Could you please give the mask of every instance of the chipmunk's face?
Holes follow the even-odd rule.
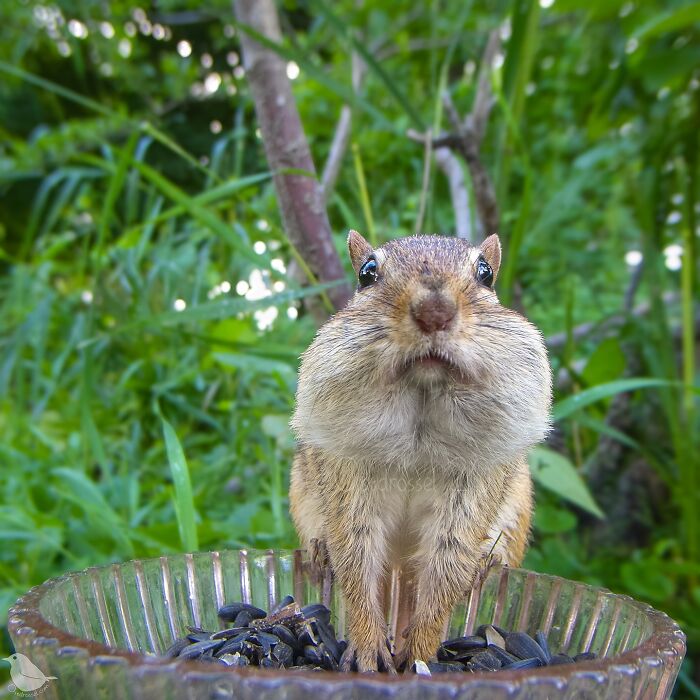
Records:
[[[333,444],[348,452],[368,444],[395,456],[418,454],[423,447],[437,456],[451,450],[456,454],[463,453],[465,444],[471,444],[480,460],[488,460],[493,453],[503,453],[504,440],[516,453],[541,440],[547,428],[550,397],[550,370],[541,333],[521,315],[500,305],[494,287],[501,261],[501,247],[495,234],[476,247],[456,237],[420,236],[394,240],[374,250],[360,234],[352,231],[347,242],[358,282],[356,292],[348,306],[326,323],[303,358],[294,425],[299,436],[326,447]]]
[[[384,377],[392,382],[468,384],[477,379],[483,367],[472,355],[482,338],[485,342],[497,329],[494,324],[499,309],[507,317],[508,312],[500,306],[493,288],[500,267],[501,251],[498,236],[490,236],[479,248],[459,239],[435,236],[419,236],[395,241],[375,250],[354,230],[349,237],[349,250],[358,278],[357,291],[350,308],[374,309],[393,348],[393,357]]]

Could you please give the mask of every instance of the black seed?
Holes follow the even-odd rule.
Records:
[[[556,654],[551,657],[549,664],[552,665],[558,665],[569,664],[574,663],[574,659],[572,657],[565,654]]]
[[[539,658],[530,658],[517,661],[502,668],[509,670],[515,670],[530,669],[539,667],[544,665]]]
[[[448,651],[463,651],[484,649],[486,646],[486,640],[480,636],[472,635],[473,636],[468,636],[451,639],[442,643],[441,647]]]
[[[315,621],[308,621],[303,625],[298,633],[299,642],[303,645],[316,645],[321,641],[315,627]]]
[[[427,665],[431,673],[459,672],[463,672],[465,671],[464,667],[460,664],[456,663],[450,663],[428,662]]]
[[[504,649],[520,659],[528,659],[534,657],[539,659],[543,665],[547,665],[547,657],[537,642],[524,632],[513,632],[505,636],[506,644]]]
[[[293,596],[287,595],[276,605],[271,609],[269,615],[275,615],[279,613],[282,609],[294,603],[295,601]]]
[[[235,618],[232,624],[236,627],[247,627],[254,618],[248,610],[242,610]]]
[[[180,638],[175,641],[163,654],[163,656],[169,658],[173,658],[177,657],[184,648],[190,646],[190,641],[186,638]]]
[[[479,665],[488,669],[489,670],[496,670],[502,666],[501,662],[491,651],[485,650],[472,657],[470,663]]]
[[[225,622],[232,622],[236,619],[237,615],[243,611],[250,613],[251,619],[265,618],[268,613],[261,609],[249,604],[238,602],[222,606],[218,611],[218,617]]]
[[[304,656],[306,660],[319,665],[323,663],[324,659],[323,654],[323,650],[316,646],[310,645],[306,645],[304,648]]]
[[[210,639],[230,639],[239,635],[242,633],[250,634],[250,632],[247,628],[239,627],[233,627],[218,631],[210,635]]]
[[[542,650],[545,656],[546,662],[550,663],[552,655],[545,634],[541,631],[537,631],[535,635],[535,639],[538,644]]]
[[[198,658],[206,652],[210,652],[212,653],[223,645],[223,640],[212,640],[208,639],[191,645],[190,645],[182,650],[179,655],[179,658],[192,659]]]
[[[305,618],[315,618],[323,620],[326,624],[330,623],[331,612],[325,605],[316,603],[308,605],[301,608],[301,611]]]
[[[251,665],[248,658],[242,655],[237,653],[238,654],[226,654],[218,658],[229,666],[238,666],[238,667]]]
[[[457,652],[445,649],[443,646],[440,646],[437,651],[436,657],[439,662],[451,662],[455,657]]]
[[[502,666],[504,666],[512,663],[518,661],[518,658],[499,647],[494,645],[489,645],[486,649],[497,658],[498,658]]]
[[[279,639],[276,635],[261,631],[257,631],[251,636],[251,641],[257,641],[262,648],[265,655],[269,654],[272,647],[278,643]]]
[[[584,652],[578,654],[573,657],[575,662],[585,661],[589,660],[593,660],[597,658],[596,654],[592,652]]]
[[[294,651],[290,646],[283,642],[278,642],[275,646],[272,655],[274,659],[276,659],[281,666],[291,666],[294,661]]]
[[[302,647],[294,633],[285,626],[280,624],[277,624],[272,627],[270,631],[280,640],[291,647],[296,651],[300,651]]]
[[[194,632],[196,633],[191,633],[186,636],[188,640],[193,643],[204,641],[210,639],[210,633],[204,632]]]
[[[333,657],[336,662],[340,660],[341,653],[339,649],[334,630],[330,624],[326,624],[320,620],[317,623],[317,629],[321,640],[325,647]]]

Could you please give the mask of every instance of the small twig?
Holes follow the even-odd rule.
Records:
[[[628,287],[625,292],[623,309],[628,313],[632,310],[635,296],[641,282],[643,274],[643,260],[633,269]]]
[[[482,58],[477,79],[477,88],[471,112],[465,119],[465,126],[472,131],[479,146],[483,139],[491,108],[494,101],[491,88],[491,78],[490,73],[496,56],[501,49],[500,31],[496,29],[490,33]]]
[[[414,230],[414,234],[417,235],[421,232],[426,207],[428,190],[430,179],[430,172],[432,141],[432,131],[428,129],[425,140],[424,147],[424,164],[419,208]]]
[[[469,195],[466,184],[462,164],[448,147],[434,149],[435,160],[447,177],[450,190],[450,194],[455,217],[455,235],[470,242],[475,243],[472,227]]]

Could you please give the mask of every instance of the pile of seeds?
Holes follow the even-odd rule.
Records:
[[[331,621],[331,611],[321,603],[300,607],[291,596],[287,596],[268,613],[261,609],[247,603],[234,603],[221,607],[218,612],[219,621],[233,625],[213,633],[200,628],[188,627],[189,634],[173,643],[164,655],[171,658],[175,657],[222,664],[229,666],[257,666],[261,667],[314,670],[338,670],[338,664],[347,645],[345,641],[338,641]]]
[[[500,627],[492,625],[481,625],[473,635],[451,639],[442,643],[437,651],[437,662],[424,664],[418,661],[413,669],[418,673],[429,673],[455,671],[487,671],[529,669],[545,666],[568,664],[596,658],[595,654],[590,652],[578,654],[574,657],[564,654],[552,654],[545,636],[542,632],[537,632],[534,638],[523,632],[509,632]]]
[[[238,667],[247,666],[308,670],[337,670],[348,643],[337,639],[331,620],[331,611],[321,603],[300,607],[291,596],[287,596],[268,613],[247,603],[233,603],[219,608],[218,617],[228,627],[215,632],[188,626],[189,634],[173,643],[164,655],[170,658],[181,658]],[[552,654],[544,634],[538,631],[534,638],[523,632],[509,632],[495,625],[481,625],[473,635],[456,638],[443,642],[438,649],[436,662],[417,661],[412,670],[421,675],[448,672],[470,672],[527,669],[550,665],[569,664],[595,658],[594,653],[583,653],[572,657],[565,654]]]

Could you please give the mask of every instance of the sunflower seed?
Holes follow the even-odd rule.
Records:
[[[545,635],[542,631],[537,631],[535,635],[535,640],[542,650],[545,656],[547,663],[550,663],[552,655],[549,647],[547,639]]]
[[[416,660],[413,665],[412,669],[417,675],[432,676],[429,666],[424,661],[420,660]]]
[[[192,659],[198,658],[207,652],[212,652],[223,645],[223,640],[212,640],[208,639],[190,645],[184,648],[179,654],[179,658]]]
[[[477,667],[481,670],[497,670],[502,666],[501,662],[492,652],[485,650],[474,656],[472,658],[468,665],[472,667]]]
[[[508,652],[521,659],[537,658],[541,661],[543,665],[547,665],[547,658],[541,647],[530,636],[523,632],[513,632],[505,636],[505,648]]]
[[[494,645],[488,645],[487,650],[495,656],[500,662],[503,667],[511,663],[518,661],[518,658],[499,647]]]
[[[530,658],[517,661],[502,668],[509,670],[515,670],[530,669],[539,667],[545,665],[539,658]]]
[[[475,635],[455,638],[446,641],[441,644],[441,648],[450,651],[460,651],[477,650],[485,648],[487,645],[485,638]]]
[[[218,616],[222,621],[229,622],[233,622],[239,614],[244,611],[248,612],[251,619],[264,618],[267,614],[265,611],[250,604],[238,602],[222,606],[218,611]]]
[[[190,645],[190,641],[186,637],[175,640],[171,646],[167,649],[165,651],[162,655],[168,658],[174,658],[178,656],[182,650]]]
[[[557,654],[551,656],[549,663],[551,665],[556,665],[569,664],[574,663],[574,659],[566,654]]]
[[[428,662],[427,666],[431,673],[460,672],[464,672],[465,668],[461,664],[457,663],[448,663],[432,662]]]
[[[505,642],[504,638],[493,625],[489,625],[485,627],[484,636],[488,645],[495,646],[504,649],[505,647]]]
[[[290,595],[288,595],[281,599],[279,603],[270,609],[269,615],[275,615],[279,613],[282,609],[287,607],[295,602],[294,597]]]

